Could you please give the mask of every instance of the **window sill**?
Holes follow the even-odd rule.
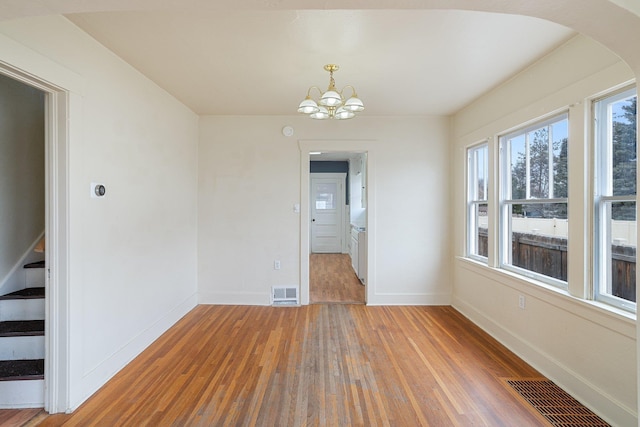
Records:
[[[519,292],[540,300],[588,321],[604,327],[635,340],[636,336],[636,314],[619,309],[597,301],[586,300],[572,296],[567,291],[522,275],[498,268],[494,268],[475,260],[457,255],[456,259],[460,267],[500,283]]]

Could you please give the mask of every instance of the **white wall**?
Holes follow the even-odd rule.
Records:
[[[45,216],[44,143],[44,94],[38,90],[4,76],[0,76],[0,295],[22,288],[25,284],[15,280],[8,280],[22,275],[12,273],[21,268],[21,262],[44,231]]]
[[[69,83],[73,86],[70,106],[69,175],[70,280],[58,294],[61,299],[69,296],[70,395],[67,409],[74,409],[116,372],[196,304],[197,150],[197,116],[191,111],[61,16],[24,19],[0,23],[3,46],[12,46],[0,52],[0,60],[19,64],[32,74],[47,73],[50,81],[64,87]],[[104,183],[107,193],[103,199],[90,199],[90,185],[92,181]]]
[[[531,364],[596,411],[614,425],[637,425],[636,325],[635,316],[606,308],[596,303],[585,300],[590,278],[588,274],[591,252],[584,236],[588,231],[589,217],[589,179],[588,168],[590,156],[588,134],[590,97],[633,79],[633,74],[619,58],[596,43],[582,36],[578,36],[511,80],[482,97],[455,116],[453,120],[453,143],[451,148],[453,193],[459,195],[452,199],[454,228],[453,305]],[[512,128],[555,111],[564,111],[570,113],[569,181],[569,291],[565,292],[547,287],[505,272],[463,259],[464,252],[465,196],[465,149],[468,145],[490,138],[490,147],[496,146],[494,137]],[[517,308],[520,294],[526,297],[525,310]],[[492,186],[489,195],[495,201],[496,188]],[[489,265],[497,265],[495,259],[490,259]]]
[[[368,205],[368,211],[375,211],[375,222],[368,224],[368,234],[375,237],[375,253],[369,253],[369,261],[375,263],[375,279],[370,278],[369,304],[447,304],[450,300],[449,272],[448,207],[440,202],[448,198],[447,167],[447,142],[449,121],[445,118],[383,118],[359,117],[347,122],[316,122],[301,116],[270,117],[201,117],[200,124],[199,172],[198,278],[200,303],[268,304],[271,285],[299,285],[303,272],[300,265],[301,215],[293,212],[294,204],[301,203],[301,156],[299,141],[319,140],[324,144],[344,140],[346,147],[349,141],[370,141],[370,149],[375,151],[375,189],[375,206]],[[285,124],[295,127],[294,137],[284,137],[280,131]],[[272,270],[275,259],[281,260],[281,270]]]

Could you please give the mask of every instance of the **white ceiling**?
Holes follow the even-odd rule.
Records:
[[[353,85],[366,106],[365,115],[437,115],[454,113],[482,94],[514,75],[576,33],[555,23],[528,17],[482,12],[442,10],[211,10],[189,9],[177,11],[133,11],[68,14],[69,19],[199,114],[230,115],[283,115],[296,114],[297,105],[304,97],[309,86],[316,85],[325,90],[328,83],[328,73],[322,69],[326,63],[338,63],[341,68],[335,74],[336,86]]]

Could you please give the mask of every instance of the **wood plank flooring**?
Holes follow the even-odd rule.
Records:
[[[41,408],[30,408],[28,409],[20,409],[0,410],[0,426],[5,427],[29,427],[38,425],[38,424],[49,415]]]
[[[351,265],[351,260],[349,254],[310,254],[309,281],[310,302],[313,304],[322,303],[330,303],[365,304],[365,286],[362,285],[356,275]]]
[[[509,390],[502,378],[541,378],[540,374],[475,326],[451,307],[373,307],[362,305],[333,304],[283,308],[259,306],[198,306],[169,330],[72,414],[48,416],[41,426],[332,426],[360,425],[375,426],[530,426],[549,425]]]

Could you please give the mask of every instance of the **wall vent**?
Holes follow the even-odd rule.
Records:
[[[273,286],[272,289],[272,305],[299,305],[298,294],[298,288],[293,286]]]

